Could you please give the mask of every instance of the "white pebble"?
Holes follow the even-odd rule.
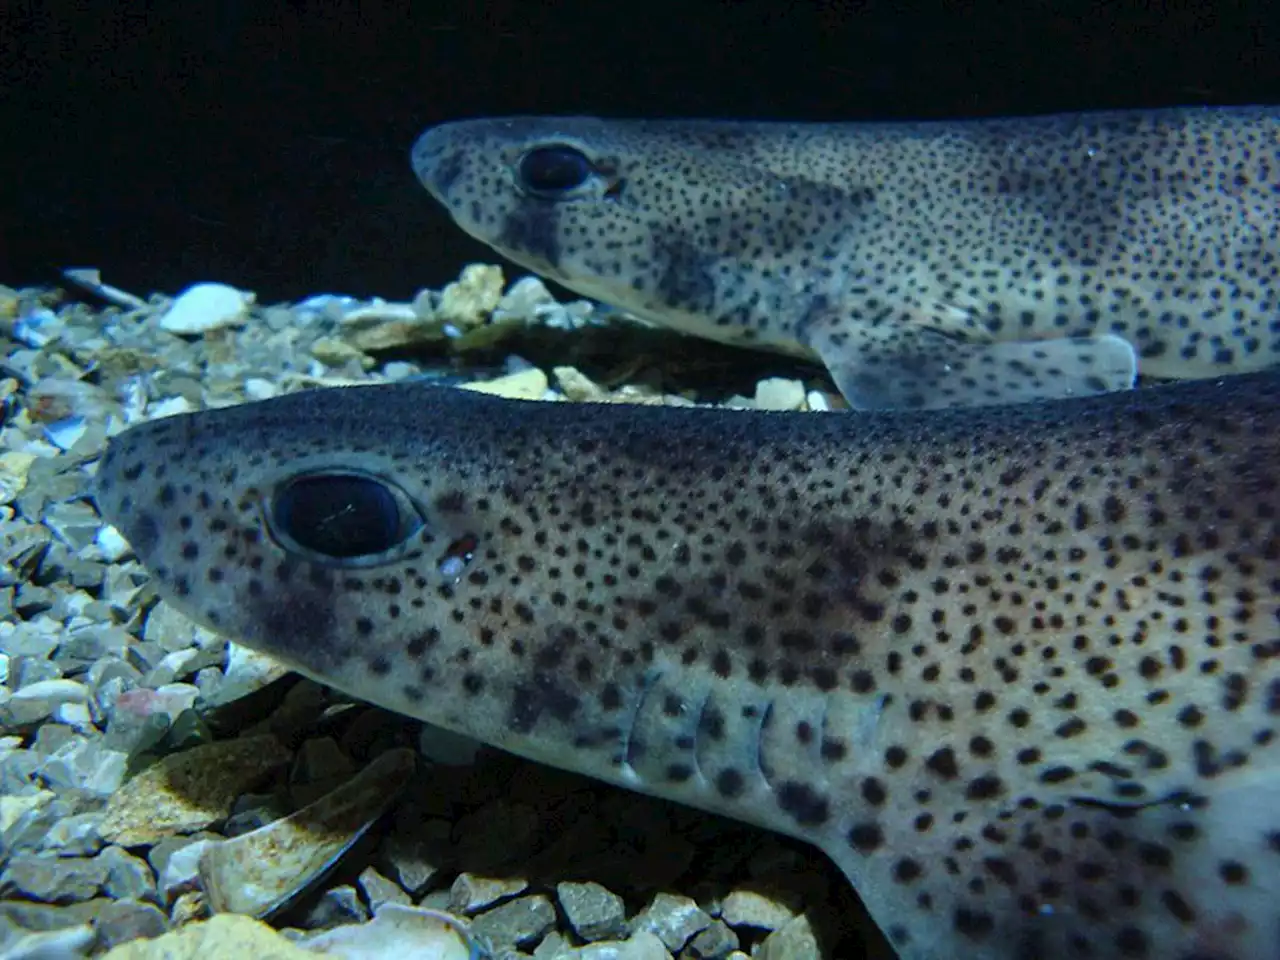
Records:
[[[148,418],[152,419],[190,412],[193,408],[191,403],[185,396],[178,395],[157,400],[148,407]]]
[[[254,298],[252,294],[224,284],[207,282],[193,285],[179,294],[160,321],[160,327],[168,332],[180,334],[198,334],[242,323]]]
[[[68,451],[83,437],[88,427],[86,420],[82,417],[70,417],[50,424],[44,428],[44,434],[47,439],[63,451]]]
[[[43,699],[53,702],[87,702],[92,692],[89,687],[76,681],[64,679],[51,679],[32,683],[13,693],[12,700]]]
[[[805,402],[805,392],[803,384],[799,381],[782,378],[768,378],[758,382],[755,393],[755,403],[757,408],[764,410],[799,410]]]
[[[821,391],[813,390],[807,394],[806,400],[809,411],[824,412],[830,411],[831,407],[825,395]]]
[[[247,378],[244,385],[244,391],[247,398],[253,400],[263,400],[273,398],[279,394],[280,388],[272,381],[262,378]]]
[[[52,718],[57,721],[68,725],[82,732],[89,730],[94,726],[88,704],[79,702],[64,702],[53,711]]]
[[[115,563],[130,553],[131,548],[128,542],[115,527],[108,524],[100,528],[95,540],[103,559],[111,563]]]

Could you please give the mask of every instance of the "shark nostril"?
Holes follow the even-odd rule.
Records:
[[[449,143],[447,138],[435,135],[436,131],[432,130],[420,137],[413,147],[411,153],[411,164],[420,182],[435,196],[442,198],[446,195],[463,171],[465,158],[463,151],[456,149],[446,153]]]

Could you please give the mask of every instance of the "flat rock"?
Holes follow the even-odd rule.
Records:
[[[549,384],[546,374],[538,368],[530,368],[525,370],[495,378],[491,380],[462,384],[462,388],[511,399],[541,400],[545,397]]]
[[[222,914],[205,921],[194,922],[151,940],[138,940],[115,947],[104,956],[109,960],[204,960],[239,957],[261,960],[315,960],[316,954],[292,943],[267,925],[247,917],[233,914]]]
[[[196,831],[226,817],[234,799],[252,786],[267,773],[289,760],[289,752],[272,736],[256,736],[216,742],[165,757],[122,786],[110,799],[99,831],[104,839],[125,846],[154,843],[163,838]]]

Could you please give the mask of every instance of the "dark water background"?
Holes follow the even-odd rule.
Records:
[[[405,156],[423,126],[450,118],[523,112],[841,120],[952,117],[1181,104],[1280,103],[1280,17],[1263,2],[1161,12],[1158,4],[1014,3],[970,5],[815,2],[577,2],[342,3],[225,2],[9,3],[0,4],[0,281],[15,284],[52,281],[60,265],[99,265],[108,281],[141,292],[211,278],[255,289],[265,301],[327,291],[400,297],[451,280],[465,261],[493,256],[460,235],[415,182]]]

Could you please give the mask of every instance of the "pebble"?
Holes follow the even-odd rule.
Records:
[[[692,938],[685,949],[690,960],[720,960],[738,948],[740,942],[736,933],[721,919],[716,919]]]
[[[470,915],[515,896],[521,893],[528,888],[528,881],[522,878],[487,878],[464,872],[457,877],[450,890],[448,902],[450,911]]]
[[[86,923],[53,930],[23,933],[3,944],[2,960],[70,960],[88,955],[89,948],[95,943],[97,936],[94,928]]]
[[[634,918],[631,927],[633,931],[648,931],[657,935],[669,950],[677,953],[691,939],[712,923],[712,919],[692,898],[660,892],[650,902],[641,913]]]
[[[65,904],[90,900],[98,895],[107,879],[108,864],[96,859],[80,857],[58,857],[47,854],[18,853],[11,857],[0,876],[0,897],[17,897],[46,903]]]
[[[556,913],[551,901],[545,894],[520,897],[486,911],[473,919],[469,928],[472,936],[495,947],[512,946],[526,946],[537,942],[555,927]]]
[[[265,924],[247,917],[231,914],[220,914],[208,920],[191,923],[151,940],[137,940],[117,946],[104,955],[107,960],[210,960],[214,958],[261,958],[265,960],[315,960],[316,954],[291,942]]]
[[[669,960],[670,954],[664,942],[656,935],[647,931],[641,931],[622,942],[588,944],[572,954],[579,960]]]
[[[367,867],[360,874],[357,882],[372,911],[376,914],[387,903],[407,906],[412,904],[410,896],[397,884],[381,874],[373,867]]]
[[[550,384],[545,373],[537,368],[530,368],[523,371],[506,375],[490,380],[461,384],[463,388],[510,399],[539,400],[544,399]]]
[[[570,400],[578,402],[598,402],[607,399],[609,395],[607,390],[597,384],[576,368],[571,366],[558,366],[553,368],[553,374],[561,391]]]
[[[758,960],[822,960],[815,935],[806,916],[802,915],[795,917],[770,934],[762,943],[756,956]]]
[[[732,892],[724,898],[721,907],[720,916],[729,925],[735,927],[747,926],[771,930],[775,930],[787,924],[795,915],[795,911],[784,905],[753,891],[741,890]]]
[[[121,898],[112,902],[104,903],[95,918],[94,928],[98,935],[98,947],[109,949],[119,944],[142,938],[153,938],[163,935],[168,929],[168,919],[161,909],[152,903],[144,903],[130,898]]]
[[[41,843],[41,850],[51,851],[58,856],[93,856],[103,847],[103,841],[99,833],[99,825],[102,819],[101,812],[93,812],[64,817],[54,824]]]
[[[799,381],[780,378],[766,378],[757,383],[754,399],[756,408],[767,410],[800,410],[805,406],[806,394],[804,385]]]
[[[327,955],[342,957],[346,960],[381,960],[387,957],[403,957],[424,960],[484,960],[490,955],[474,943],[464,925],[447,915],[432,910],[392,904],[378,911],[372,921],[358,925],[346,925],[306,936],[302,941],[309,948]]]
[[[412,807],[405,804],[397,814],[394,823],[395,828],[381,846],[381,856],[388,868],[388,873],[413,897],[421,896],[432,880],[452,861],[452,823],[442,819],[424,819],[412,816]]]
[[[254,299],[253,295],[224,284],[216,283],[197,283],[187,288],[178,295],[159,321],[160,328],[174,334],[201,334],[243,323]]]
[[[0,728],[28,726],[51,717],[60,705],[69,702],[85,703],[92,695],[92,691],[82,683],[68,679],[33,679],[15,692],[0,707]],[[22,660],[16,667],[21,680],[29,679],[46,669],[57,671],[55,666],[42,661],[32,661]]]
[[[304,928],[313,930],[326,929],[346,924],[361,923],[369,918],[369,913],[355,888],[350,885],[340,885],[324,891],[300,923]]]
[[[98,855],[98,860],[107,867],[107,874],[103,886],[105,894],[117,899],[153,900],[157,898],[156,878],[149,864],[141,858],[133,855],[118,846],[109,846]]]
[[[212,837],[204,837],[185,842],[180,839],[167,849],[167,854],[161,863],[153,861],[158,871],[158,888],[161,899],[166,903],[172,903],[182,895],[201,887],[200,873],[201,861],[206,851],[221,841]]]
[[[436,313],[446,322],[456,324],[465,328],[478,325],[486,320],[498,307],[502,299],[504,280],[502,270],[499,266],[473,263],[465,266],[458,281],[448,284],[442,291]]]
[[[161,601],[151,608],[144,622],[142,633],[143,639],[156,644],[167,653],[188,651],[192,647],[215,647],[221,650],[225,642],[210,631],[196,624],[167,603]]]
[[[580,883],[563,882],[556,886],[558,902],[574,932],[587,941],[614,939],[626,932],[626,912],[624,900],[598,883],[590,882]]]

